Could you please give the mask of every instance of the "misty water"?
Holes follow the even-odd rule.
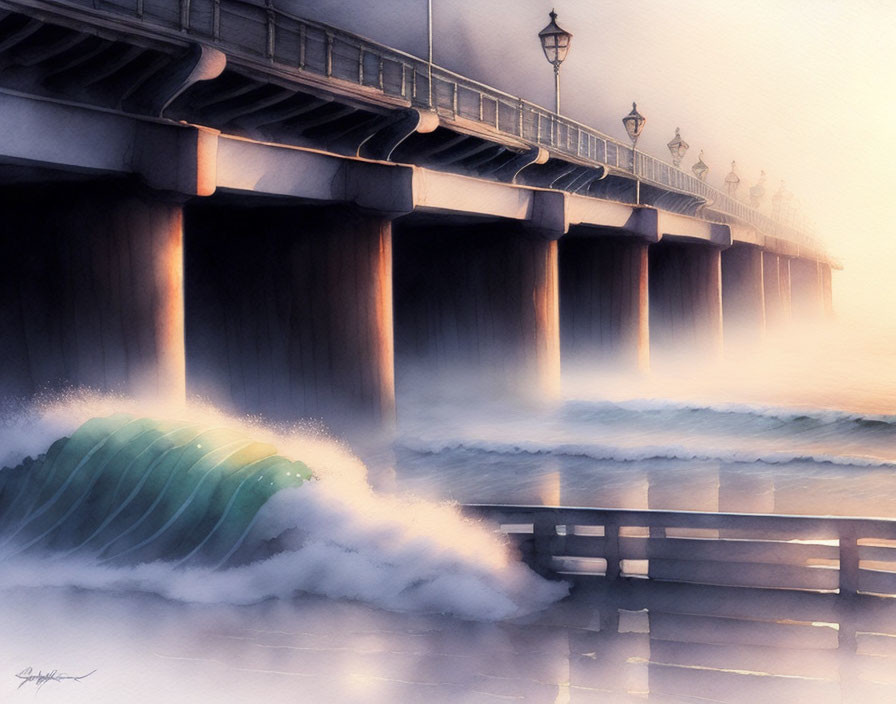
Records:
[[[496,527],[462,516],[455,503],[499,503],[821,515],[896,516],[896,385],[889,367],[895,336],[865,323],[844,322],[729,348],[723,361],[655,356],[649,374],[567,369],[561,400],[458,400],[422,387],[405,396],[394,441],[379,445],[352,439],[334,440],[315,427],[270,428],[256,419],[234,419],[206,406],[173,409],[123,399],[77,394],[7,414],[0,442],[5,509],[19,497],[34,496],[1,530],[0,693],[4,702],[34,698],[39,683],[32,676],[54,670],[84,679],[45,682],[39,689],[40,700],[54,702],[235,702],[750,701],[891,701],[896,688],[891,658],[896,651],[896,616],[890,599],[866,597],[853,602],[824,594],[583,579],[574,585],[541,579],[524,566]],[[314,476],[275,488],[231,535],[237,549],[209,552],[237,508],[245,506],[244,481],[221,482],[214,492],[181,488],[178,501],[135,512],[142,480],[169,460],[151,461],[146,448],[176,451],[161,439],[175,424],[193,429],[177,441],[191,449],[210,432],[224,448],[260,442],[283,460],[281,480],[296,460]],[[83,439],[75,458],[33,492],[10,472],[27,457],[50,468],[54,443],[68,437]],[[117,432],[134,478],[120,480],[100,452]],[[95,536],[130,514],[127,537],[114,550]],[[189,523],[185,507],[205,496],[216,520]],[[121,424],[84,436],[85,421],[116,415]],[[88,526],[78,515],[89,507],[104,511]],[[195,450],[214,466],[218,446]],[[149,520],[162,527],[153,532],[139,522]]]

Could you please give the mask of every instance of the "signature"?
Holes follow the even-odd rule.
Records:
[[[21,680],[18,689],[28,683],[34,683],[39,690],[43,686],[48,682],[53,681],[60,682],[66,680],[80,681],[88,677],[96,672],[96,669],[84,675],[76,676],[72,676],[55,670],[51,670],[45,673],[41,671],[34,672],[33,668],[29,666],[18,673],[15,676]]]

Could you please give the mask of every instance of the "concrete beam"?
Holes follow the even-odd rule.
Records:
[[[657,229],[662,238],[668,238],[689,241],[700,241],[709,242],[725,248],[733,243],[730,225],[716,223],[662,211],[657,211]]]
[[[659,241],[660,235],[657,225],[658,221],[658,211],[652,208],[634,207],[629,205],[582,196],[570,195],[568,212],[569,224],[583,227],[608,228],[618,229],[620,235],[630,234],[652,243]],[[579,230],[578,234],[585,234]]]
[[[127,116],[0,91],[0,163],[19,164],[97,175],[140,175],[151,188],[189,195],[209,195],[215,191],[218,134],[216,130],[132,118]]]
[[[769,238],[751,226],[738,224],[729,224],[733,244],[748,244],[766,248],[766,242]]]
[[[57,169],[99,173],[131,173],[130,159],[136,134],[136,121],[119,115],[30,98],[0,90],[0,162],[52,167]]]
[[[334,196],[334,184],[338,183],[343,160],[337,157],[309,150],[264,144],[243,139],[221,136],[218,142],[216,182],[218,189],[263,195],[284,196],[305,200],[332,201]]]
[[[414,167],[413,172],[413,200],[415,209],[424,212],[449,213],[464,213],[498,217],[514,220],[527,220],[532,213],[533,203],[533,191],[529,188]]]
[[[226,136],[206,128],[132,116],[29,96],[3,89],[0,104],[0,163],[26,165],[80,173],[110,175],[137,174],[152,188],[192,196],[210,195],[216,188],[245,193],[290,197],[308,201],[353,203],[389,218],[406,212],[458,213],[531,222],[529,227],[551,238],[560,237],[572,225],[612,228],[656,242],[664,237],[686,241],[703,241],[726,247],[735,241],[759,245],[780,255],[818,261],[837,269],[842,266],[815,247],[766,236],[747,226],[719,224],[649,208],[632,206],[564,192],[508,184],[409,166],[345,158],[329,153]]]
[[[570,225],[591,225],[605,227],[624,228],[630,223],[633,216],[639,210],[631,206],[623,204],[579,195],[571,194],[568,198],[568,217]]]

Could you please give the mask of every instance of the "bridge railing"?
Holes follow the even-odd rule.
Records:
[[[540,507],[534,506],[465,505],[466,513],[499,524],[504,532],[514,537],[525,559],[543,572],[574,575],[602,575],[611,580],[623,576],[669,581],[730,586],[836,591],[847,594],[862,592],[896,596],[896,519],[879,519],[675,511]]]
[[[804,244],[812,244],[810,235],[764,214],[683,171],[582,124],[504,92],[354,34],[295,16],[275,6],[271,0],[59,0],[60,5],[76,5],[137,20],[164,30],[172,30],[218,46],[227,53],[273,64],[277,70],[293,73],[309,73],[365,87],[416,106],[435,109],[445,118],[468,120],[499,134],[544,147],[559,156],[570,156],[586,164],[603,165],[658,187],[694,195],[711,205],[712,209],[751,225],[766,234]]]

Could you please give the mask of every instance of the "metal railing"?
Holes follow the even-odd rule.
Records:
[[[514,535],[525,558],[538,569],[548,572],[575,575],[602,575],[612,580],[625,575],[666,581],[750,587],[838,591],[842,594],[870,593],[896,596],[896,519],[747,514],[706,512],[487,505],[467,505],[464,512],[500,524],[505,533]]]
[[[420,107],[431,108],[448,120],[468,120],[501,136],[544,147],[557,156],[570,156],[584,163],[605,167],[657,187],[695,196],[711,204],[711,208],[770,235],[801,244],[815,244],[808,234],[774,219],[712,187],[696,177],[618,141],[594,129],[532,103],[434,65],[412,55],[323,24],[300,18],[274,6],[273,0],[254,2],[247,0],[56,0],[56,4],[82,7],[151,25],[158,30],[190,35],[197,40],[216,46],[229,55],[270,64],[300,79],[303,72],[333,80],[344,81]]]

